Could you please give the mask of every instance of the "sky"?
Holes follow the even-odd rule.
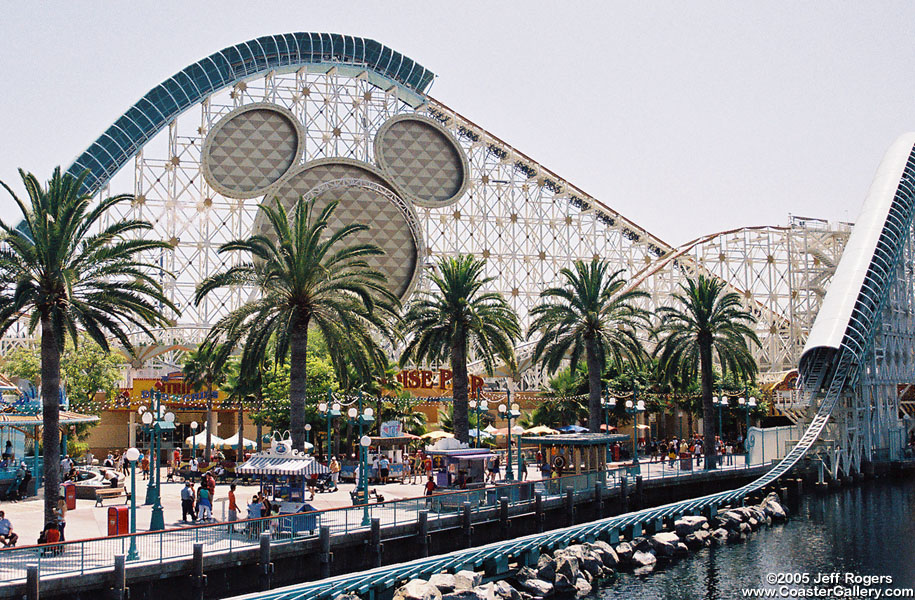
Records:
[[[17,168],[25,168],[46,181],[55,165],[67,166],[145,92],[186,66],[219,49],[263,35],[299,31],[342,33],[376,39],[431,69],[438,76],[428,93],[670,244],[677,245],[706,233],[742,226],[787,224],[790,215],[854,221],[883,153],[896,137],[915,128],[915,2],[473,2],[427,3],[359,2],[84,2],[6,3],[0,23],[0,179],[21,193]],[[17,210],[5,191],[0,191],[0,219],[18,222]]]

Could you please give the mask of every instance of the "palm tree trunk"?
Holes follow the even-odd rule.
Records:
[[[238,421],[237,425],[238,437],[238,442],[236,459],[236,463],[244,462],[244,416],[242,404],[240,402],[238,412]]]
[[[57,340],[49,317],[41,317],[41,388],[43,427],[42,437],[43,451],[44,505],[44,522],[55,522],[54,512],[57,507],[59,495],[60,463],[60,434],[59,430],[61,341]],[[34,443],[39,444],[37,438]]]
[[[294,321],[290,337],[290,430],[293,449],[294,448],[304,453],[305,435],[305,405],[307,390],[307,369],[306,365],[308,338],[308,318],[297,317]]]
[[[715,443],[716,435],[716,424],[712,399],[712,389],[713,381],[711,340],[700,339],[699,343],[703,412],[703,421],[705,469],[713,469],[717,463]]]
[[[461,332],[456,335],[452,346],[451,363],[453,375],[453,422],[455,438],[464,443],[469,442],[468,391],[468,380],[466,346],[466,336]]]
[[[256,423],[256,444],[257,452],[261,452],[263,448],[263,443],[262,439],[263,435],[263,428],[261,418],[259,417]],[[263,397],[262,390],[259,389],[257,393],[257,407],[259,416],[261,414],[263,402]]]
[[[588,410],[589,414],[588,423],[588,428],[590,432],[595,433],[600,432],[601,420],[601,382],[600,378],[602,369],[602,365],[599,364],[596,339],[586,339],[586,360],[588,372],[589,388],[589,395]]]
[[[211,443],[213,419],[212,408],[213,407],[211,395],[212,395],[211,385],[209,383],[207,389],[207,413],[206,434],[204,454],[204,462],[209,463],[211,459]]]

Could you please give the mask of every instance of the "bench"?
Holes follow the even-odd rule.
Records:
[[[361,490],[358,491],[354,490],[349,492],[350,494],[353,506],[362,505],[364,498],[364,492]],[[377,490],[370,490],[368,502],[370,503],[373,497],[378,504],[384,502],[384,498],[382,495],[378,494]]]
[[[99,488],[95,490],[95,507],[103,506],[103,499],[119,498],[122,494],[126,496],[125,504],[130,501],[130,494],[126,492],[124,488],[117,487],[115,488]]]

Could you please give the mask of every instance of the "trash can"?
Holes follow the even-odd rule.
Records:
[[[74,510],[76,507],[76,485],[72,482],[64,482],[60,487],[60,496],[65,499],[66,506],[67,510]]]
[[[108,508],[108,536],[125,535],[129,533],[129,510],[127,506],[113,506]]]

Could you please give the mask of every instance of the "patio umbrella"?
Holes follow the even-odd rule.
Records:
[[[603,431],[609,432],[613,432],[617,431],[617,427],[612,425],[611,424],[608,428],[605,424],[601,424],[600,426],[600,430]]]
[[[561,432],[566,433],[583,433],[588,431],[587,428],[576,425],[572,425],[568,425],[557,429]]]
[[[469,435],[475,438],[479,437],[481,439],[487,439],[492,438],[492,434],[488,433],[485,429],[481,431],[477,429],[473,429],[469,431]]]
[[[538,435],[543,435],[558,434],[558,431],[548,427],[541,425],[525,430],[523,433],[525,434]]]
[[[486,433],[488,433],[491,435],[495,435],[499,430],[496,428],[491,424],[482,430]]]
[[[420,436],[420,437],[424,439],[432,440],[436,440],[444,438],[453,438],[454,434],[443,431],[433,431]]]

